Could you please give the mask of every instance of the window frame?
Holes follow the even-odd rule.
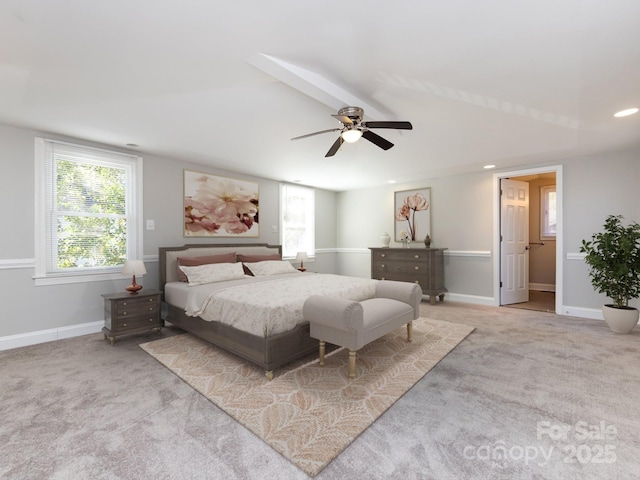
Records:
[[[549,209],[550,211],[549,202],[549,193],[556,193],[556,185],[540,186],[540,240],[552,241],[556,240],[557,233],[553,233],[549,231]],[[557,218],[557,205],[556,207],[556,220]],[[556,198],[556,206],[557,204],[557,196]]]
[[[287,251],[286,246],[285,237],[287,229],[286,212],[286,198],[289,192],[306,192],[308,202],[310,199],[310,205],[307,205],[307,213],[310,218],[305,215],[305,233],[309,233],[307,237],[306,252],[310,260],[315,258],[315,189],[299,185],[284,184],[280,184],[280,243],[282,247],[282,251],[283,259],[288,260],[295,260],[297,252],[291,252]]]
[[[35,211],[35,273],[34,278],[36,286],[87,282],[122,279],[122,265],[105,267],[78,268],[65,271],[58,270],[52,266],[57,252],[53,252],[57,235],[57,219],[54,224],[53,210],[56,203],[55,192],[55,179],[48,183],[47,178],[53,174],[56,145],[74,152],[74,155],[86,156],[88,164],[103,164],[108,163],[119,166],[125,166],[127,171],[126,215],[127,223],[127,259],[140,259],[143,254],[143,160],[141,156],[40,137],[35,137],[35,144]]]

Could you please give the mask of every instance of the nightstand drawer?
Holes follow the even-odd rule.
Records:
[[[122,315],[140,313],[148,311],[151,312],[156,310],[159,306],[159,299],[154,296],[150,296],[146,297],[133,299],[129,298],[115,301],[116,311],[117,315]]]
[[[126,301],[127,305],[117,305],[116,308],[115,314],[117,318],[122,318],[150,314],[152,315],[159,310],[159,305],[156,303],[146,303],[140,304],[127,302]]]
[[[154,314],[149,316],[139,316],[128,318],[117,318],[115,324],[117,331],[122,332],[129,330],[134,330],[140,328],[154,328],[159,326],[159,321],[158,316]]]

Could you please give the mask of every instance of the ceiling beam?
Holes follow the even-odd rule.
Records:
[[[363,108],[368,118],[382,120],[388,118],[388,114],[383,113],[379,108],[366,101],[316,73],[269,55],[260,53],[247,59],[248,63],[278,80],[328,106],[337,112],[341,108],[347,106],[355,106]]]

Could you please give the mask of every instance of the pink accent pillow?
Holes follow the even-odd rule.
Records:
[[[253,274],[244,264],[245,263],[252,263],[271,260],[282,260],[281,255],[277,254],[253,255],[248,255],[238,254],[237,257],[238,261],[243,263],[243,267],[245,274],[253,276]]]
[[[188,279],[184,272],[178,267],[183,266],[199,266],[207,264],[228,263],[236,263],[236,255],[234,251],[227,254],[192,257],[177,257],[177,276],[180,282],[188,282]]]

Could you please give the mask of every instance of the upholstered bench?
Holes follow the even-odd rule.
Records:
[[[310,324],[310,337],[320,340],[319,353],[320,365],[324,365],[325,346],[326,342],[349,349],[349,377],[355,377],[356,351],[364,346],[403,325],[407,324],[407,340],[412,342],[412,320],[419,318],[419,306],[423,294],[419,285],[406,282],[386,281],[382,280],[376,284],[375,297],[360,302],[317,295],[309,297],[304,304],[303,313],[304,317]]]

